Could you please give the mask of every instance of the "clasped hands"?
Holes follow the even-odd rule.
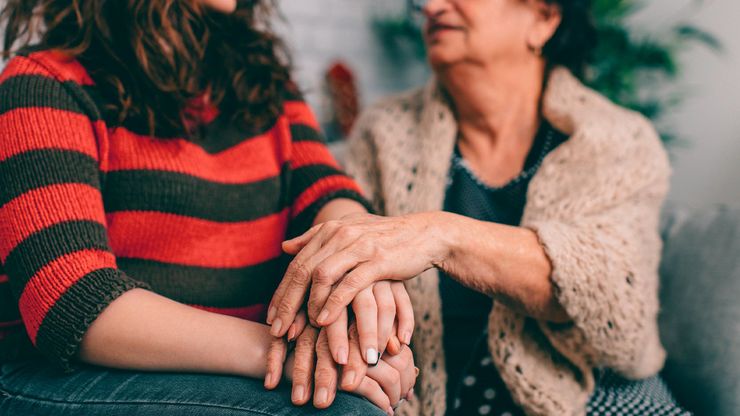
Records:
[[[434,252],[427,236],[432,220],[422,214],[412,216],[391,218],[362,214],[317,225],[301,236],[283,243],[284,251],[295,256],[275,294],[269,307],[267,321],[275,338],[269,350],[265,386],[270,390],[278,385],[284,369],[288,378],[293,380],[292,401],[300,406],[310,400],[312,387],[314,405],[319,408],[328,407],[334,400],[337,388],[363,396],[389,414],[404,398],[411,398],[418,370],[414,365],[413,355],[409,347],[414,327],[413,311],[409,297],[401,280],[409,279],[434,266]],[[287,353],[286,339],[296,341],[295,352]],[[302,306],[310,288],[306,317]],[[341,373],[341,383],[336,382]]]

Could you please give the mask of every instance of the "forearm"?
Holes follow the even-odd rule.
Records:
[[[83,338],[79,356],[83,362],[109,367],[150,371],[173,371],[228,374],[260,378],[265,376],[266,352],[271,339],[268,326],[224,315],[207,312],[178,303],[159,295],[140,289],[135,289],[124,294],[109,305],[90,327]]]
[[[489,295],[511,307],[529,316],[539,319],[557,322],[563,322],[569,319],[564,310],[555,297],[553,284],[550,278],[552,266],[535,233],[529,229],[476,220],[462,216],[440,212],[438,237],[444,244],[446,254],[437,266],[466,286]]]
[[[360,213],[366,213],[367,211],[363,205],[351,199],[339,198],[327,203],[319,212],[314,221],[314,225],[328,221],[342,218],[348,215]]]

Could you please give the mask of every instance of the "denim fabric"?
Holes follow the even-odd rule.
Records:
[[[269,392],[263,388],[261,380],[229,376],[193,374],[150,373],[113,370],[89,366],[85,366],[72,374],[65,374],[43,361],[36,360],[3,364],[0,368],[0,416],[99,416],[191,416],[234,416],[252,415],[271,416],[294,415],[316,415],[331,416],[348,415],[379,416],[385,413],[364,399],[340,393],[330,409],[320,411],[309,405],[302,407],[292,406],[290,399],[290,386],[285,383],[276,390]]]

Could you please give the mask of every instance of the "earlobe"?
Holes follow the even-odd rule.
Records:
[[[560,6],[556,4],[549,4],[543,1],[538,0],[537,19],[527,42],[527,46],[530,51],[537,56],[541,56],[543,47],[554,35],[561,22],[562,18]]]

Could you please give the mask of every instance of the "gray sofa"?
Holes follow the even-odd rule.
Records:
[[[722,206],[700,211],[692,211],[675,207],[667,207],[663,217],[664,251],[661,266],[661,313],[660,317],[661,337],[668,352],[668,357],[663,376],[679,402],[697,415],[740,416],[740,207]]]

